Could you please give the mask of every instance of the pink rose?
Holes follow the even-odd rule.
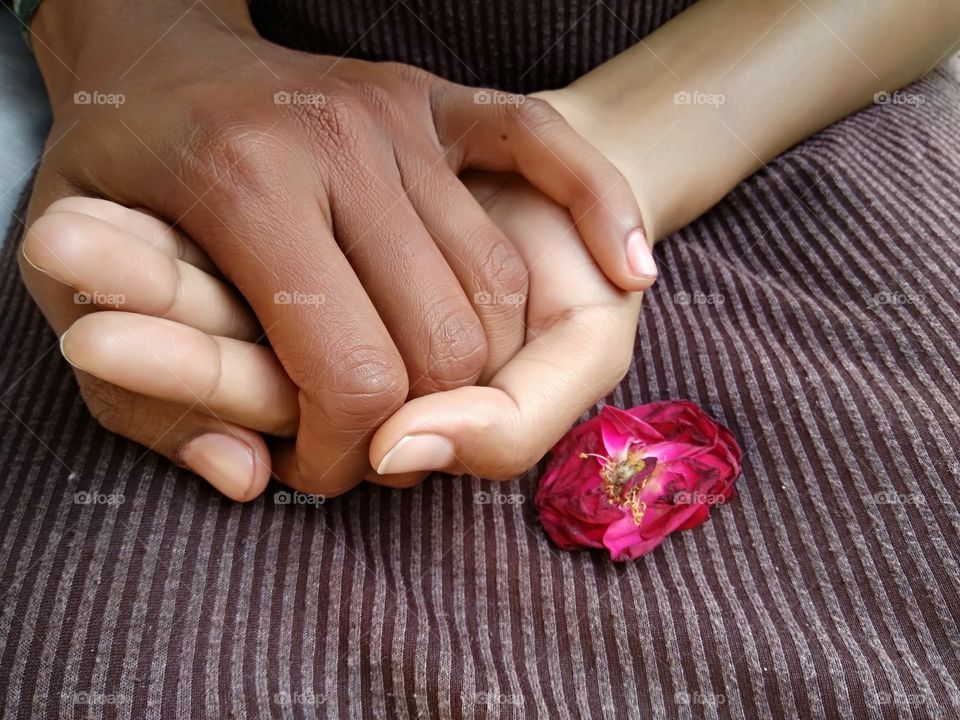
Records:
[[[672,532],[696,527],[708,519],[710,506],[726,502],[734,493],[734,482],[739,475],[742,451],[729,430],[691,402],[682,400],[651,403],[626,410],[605,406],[599,415],[571,429],[553,448],[551,459],[541,479],[535,500],[543,527],[554,542],[563,549],[606,548],[614,560],[634,559],[656,548]]]

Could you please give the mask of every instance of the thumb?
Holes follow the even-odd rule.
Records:
[[[370,462],[380,475],[430,470],[440,470],[498,480],[512,479],[538,462],[585,411],[620,382],[631,361],[636,320],[635,302],[623,307],[623,323],[600,322],[588,311],[560,320],[526,346],[495,377],[489,387],[465,387],[417,398],[404,405],[379,428],[371,441]],[[593,314],[608,314],[612,311],[598,307]],[[571,346],[581,350],[571,354]]]
[[[458,174],[469,168],[492,171],[518,173],[543,193],[568,210],[584,243],[605,275],[613,284],[626,291],[643,291],[654,283],[658,272],[636,197],[627,180],[604,155],[574,129],[554,107],[541,98],[459,87],[436,102],[435,122],[441,140],[457,147],[447,154]]]
[[[469,474],[489,479],[504,480],[512,478],[534,464],[552,444],[552,438],[537,438],[543,435],[541,429],[525,428],[520,421],[520,410],[505,392],[491,387],[468,386],[411,400],[382,425],[372,440],[369,459],[379,475],[388,478],[396,474],[402,476],[417,471],[438,470],[456,474]]]

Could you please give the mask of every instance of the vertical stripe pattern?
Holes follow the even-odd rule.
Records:
[[[368,486],[319,506],[282,504],[274,486],[257,502],[236,506],[167,462],[102,430],[88,415],[52,335],[21,284],[16,267],[17,223],[0,256],[0,539],[0,710],[3,718],[587,718],[952,718],[960,716],[960,461],[960,184],[960,85],[937,71],[907,91],[924,102],[876,105],[837,124],[778,158],[657,249],[662,278],[644,300],[633,369],[607,400],[621,406],[690,397],[731,427],[746,451],[739,495],[701,527],[672,537],[657,551],[631,564],[613,564],[597,554],[558,552],[539,528],[532,501],[540,467],[505,485],[438,476],[407,492]],[[298,3],[252,3],[264,32],[294,47],[416,63],[460,82],[525,91],[562,84],[626,47],[683,8],[682,2],[566,2],[418,2]],[[483,502],[506,493],[514,503]]]

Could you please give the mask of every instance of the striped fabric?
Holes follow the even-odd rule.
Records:
[[[515,92],[529,92],[564,86],[635,43],[692,4],[694,0],[350,0],[250,0],[251,13],[263,35],[284,45],[303,50],[375,60],[399,61],[422,67],[456,82],[472,86],[487,86]]]
[[[674,536],[652,554],[628,565],[554,549],[540,530],[532,503],[537,470],[507,485],[437,476],[408,492],[366,487],[320,506],[292,505],[279,485],[251,505],[236,506],[155,455],[105,432],[89,417],[54,339],[17,278],[12,238],[0,257],[0,479],[0,701],[3,718],[783,718],[955,718],[960,716],[960,512],[960,432],[960,297],[960,189],[955,179],[960,161],[960,84],[938,71],[893,101],[862,111],[795,148],[747,181],[711,212],[658,247],[661,278],[644,302],[633,370],[608,400],[623,407],[663,398],[692,398],[732,427],[747,452],[739,496],[700,528]]]

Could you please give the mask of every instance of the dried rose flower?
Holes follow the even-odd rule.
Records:
[[[535,498],[541,523],[552,540],[563,549],[606,548],[614,560],[634,559],[656,548],[670,532],[696,527],[708,519],[710,506],[725,503],[734,493],[734,482],[739,475],[742,451],[729,430],[690,401],[664,401],[623,410],[607,405],[598,416],[574,427],[555,446]]]

